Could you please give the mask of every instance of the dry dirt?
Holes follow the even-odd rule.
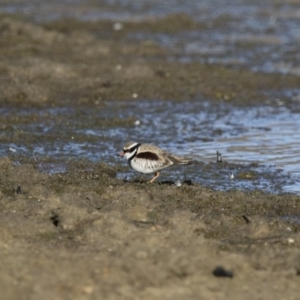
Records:
[[[123,181],[116,178],[117,167],[111,167],[102,162],[97,164],[73,162],[65,173],[50,175],[27,162],[25,158],[1,157],[0,162],[0,279],[1,299],[218,299],[299,299],[300,271],[300,237],[299,233],[300,197],[295,195],[268,195],[258,191],[247,193],[241,191],[217,192],[188,182],[179,187],[167,182],[158,182],[152,185],[144,181]],[[67,106],[89,106],[101,109],[101,101],[131,101],[133,92],[143,99],[165,99],[177,101],[196,98],[200,94],[209,99],[230,101],[237,105],[261,103],[265,98],[264,89],[295,88],[299,82],[297,77],[272,74],[262,74],[196,63],[183,65],[168,62],[166,50],[149,41],[135,43],[126,40],[126,30],[133,31],[142,28],[153,31],[170,30],[170,17],[157,23],[125,24],[125,31],[115,32],[110,22],[82,23],[72,20],[63,20],[42,25],[6,16],[0,16],[0,76],[1,84],[0,99],[2,108],[42,108]],[[30,133],[16,129],[18,124],[27,121],[10,115],[1,118],[0,142],[31,143]],[[200,26],[179,15],[172,18],[184,26]]]

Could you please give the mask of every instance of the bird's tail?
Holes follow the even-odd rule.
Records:
[[[170,158],[174,164],[181,164],[188,165],[192,164],[194,160],[190,158],[188,158],[172,155]]]

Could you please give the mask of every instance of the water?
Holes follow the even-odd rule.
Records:
[[[97,110],[82,107],[80,111],[71,107],[57,108],[46,111],[2,109],[1,116],[8,118],[12,115],[20,117],[23,121],[12,129],[1,132],[2,142],[0,146],[0,155],[39,157],[54,158],[62,163],[43,165],[49,173],[65,171],[64,162],[81,157],[93,161],[103,161],[113,165],[123,163],[125,169],[117,175],[122,178],[135,176],[116,155],[126,141],[151,142],[177,154],[190,156],[198,160],[199,164],[193,167],[165,171],[165,179],[180,180],[189,179],[217,189],[238,189],[249,190],[258,188],[268,192],[287,192],[300,193],[299,177],[300,173],[299,110],[300,90],[285,90],[278,96],[269,91],[270,105],[244,108],[235,107],[227,103],[199,101],[173,102],[144,101],[140,102],[106,104]],[[265,1],[241,0],[237,1],[221,0],[192,1],[172,0],[161,1],[153,0],[132,1],[128,0],[84,1],[35,1],[0,1],[0,13],[23,13],[37,22],[46,22],[64,17],[72,17],[84,20],[95,20],[108,19],[120,22],[131,20],[135,22],[151,18],[163,17],[176,13],[184,13],[201,24],[197,30],[186,30],[170,33],[162,32],[158,33],[137,31],[125,37],[134,41],[151,40],[164,47],[168,50],[170,61],[188,62],[199,61],[210,63],[220,63],[231,67],[244,68],[257,72],[279,73],[300,75],[300,4],[295,1]],[[127,121],[122,125],[115,124],[105,125],[94,121],[113,118]],[[16,130],[20,130],[24,139],[15,144],[10,143],[10,138]],[[217,150],[222,153],[224,164],[215,163]],[[282,102],[281,97],[289,99],[289,104]],[[135,125],[136,120],[140,120],[140,125]],[[229,179],[233,173],[235,179]],[[26,143],[27,134],[30,142]]]
[[[22,112],[2,111],[3,115],[13,114],[25,118],[32,113],[35,117],[35,121],[21,125],[22,130],[35,136],[29,146],[6,143],[2,143],[0,147],[0,155],[25,155],[37,158],[43,156],[60,159],[59,164],[46,167],[49,173],[64,171],[63,166],[68,160],[84,158],[94,162],[102,161],[114,165],[123,165],[125,169],[117,175],[121,178],[131,178],[136,175],[117,154],[126,142],[131,140],[143,143],[149,142],[159,146],[171,152],[193,158],[199,162],[193,166],[164,170],[162,180],[184,180],[188,179],[220,190],[237,189],[249,190],[260,189],[269,192],[300,192],[300,160],[299,156],[300,148],[300,142],[297,131],[300,127],[300,121],[299,114],[291,112],[289,108],[281,105],[240,108],[224,102],[187,101],[183,102],[153,101],[133,101],[128,103],[121,102],[107,103],[99,110],[88,108],[74,109],[69,107],[40,112],[27,110]],[[123,125],[119,123],[103,126],[103,121],[114,119],[127,120]],[[222,153],[223,163],[216,163],[216,150]],[[53,116],[47,119],[47,124],[41,121],[44,116]],[[97,125],[96,120],[102,120],[102,125]],[[64,121],[63,126],[60,121],[63,116]],[[234,179],[229,179],[233,173]]]
[[[184,13],[203,25],[197,30],[184,30],[173,33],[146,33],[142,31],[133,34],[129,34],[128,39],[151,40],[167,48],[170,52],[169,59],[184,62],[199,61],[209,63],[219,63],[236,67],[245,67],[254,71],[300,75],[300,5],[295,1],[255,1],[245,0],[231,1],[227,0],[193,1],[171,0],[162,1],[152,0],[142,0],[138,1],[120,0],[116,1],[108,0],[98,3],[94,1],[72,1],[68,0],[60,1],[2,1],[0,5],[0,12],[11,13],[24,13],[39,22],[45,22],[64,17],[70,17],[88,21],[108,19],[120,22],[129,20],[135,22],[151,18],[158,18],[177,13]]]

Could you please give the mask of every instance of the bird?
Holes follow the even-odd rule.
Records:
[[[130,167],[134,170],[140,173],[145,174],[149,174],[154,173],[154,177],[149,182],[152,183],[159,177],[160,171],[172,165],[177,164],[181,164],[185,165],[191,163],[192,159],[181,157],[168,152],[154,145],[150,144],[142,144],[135,142],[129,142],[125,144],[125,145],[119,155],[126,158]]]

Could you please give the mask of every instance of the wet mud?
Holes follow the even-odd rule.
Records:
[[[267,91],[279,92],[285,89],[298,89],[299,77],[291,75],[255,73],[245,70],[196,62],[183,64],[168,60],[169,50],[149,40],[137,42],[126,38],[129,33],[141,28],[149,32],[178,30],[181,26],[189,29],[204,26],[183,15],[170,16],[156,22],[148,20],[139,24],[123,22],[124,30],[114,30],[114,21],[83,22],[65,19],[39,24],[17,17],[2,15],[0,19],[0,57],[1,104],[0,143],[14,146],[3,151],[0,160],[0,288],[3,299],[196,299],[223,299],[229,297],[248,299],[297,299],[299,295],[300,253],[300,197],[294,194],[266,193],[262,189],[218,191],[211,186],[193,180],[192,175],[185,177],[180,186],[174,184],[175,178],[167,176],[150,185],[145,177],[120,178],[119,174],[128,169],[125,163],[117,159],[112,149],[105,153],[107,139],[85,134],[81,129],[110,129],[131,126],[136,119],[131,115],[96,119],[90,111],[105,111],[108,102],[113,106],[127,105],[140,101],[204,101],[227,102],[244,108],[268,102]],[[104,152],[108,160],[83,157],[76,151],[68,157],[58,153],[72,139],[76,139],[86,147],[98,140],[97,148],[90,152]],[[255,180],[259,171],[255,164],[242,167],[237,177],[240,180]],[[53,155],[34,155],[29,151],[34,143],[53,151]],[[219,170],[216,164],[200,165],[202,169],[214,169],[217,176]],[[273,186],[283,176],[269,173]],[[299,109],[287,98],[284,105]],[[116,145],[121,146],[123,141],[117,140]],[[175,20],[178,25],[169,27]]]

